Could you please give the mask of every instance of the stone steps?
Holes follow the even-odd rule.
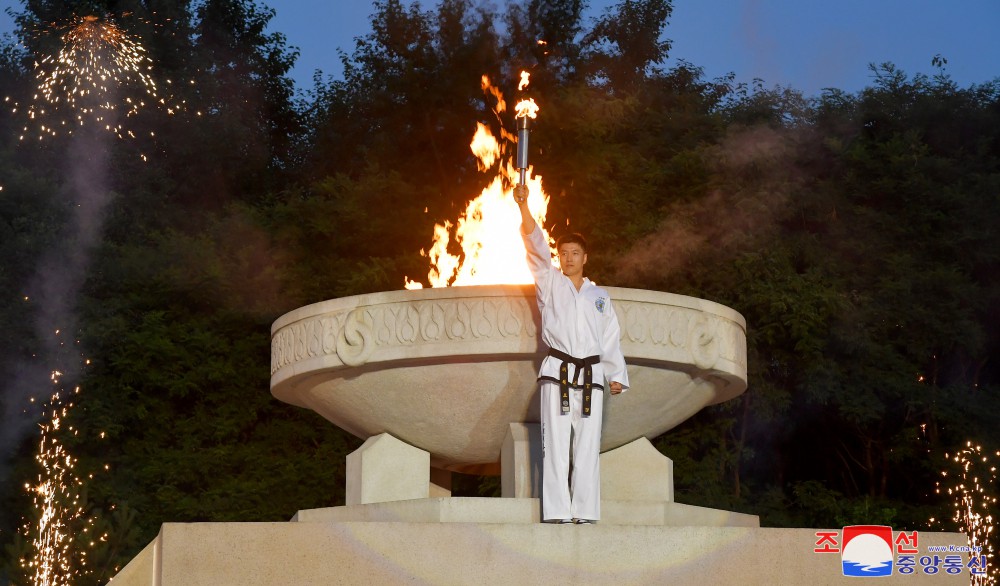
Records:
[[[406,500],[306,510],[299,511],[292,520],[299,522],[399,522],[422,523],[497,523],[530,524],[541,523],[539,499],[532,498],[495,498],[449,497]],[[603,500],[601,525],[660,526],[760,527],[758,516],[707,508],[666,501],[643,501]]]

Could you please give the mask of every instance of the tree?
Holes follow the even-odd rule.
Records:
[[[665,61],[671,46],[669,41],[663,40],[662,36],[672,9],[671,3],[667,0],[624,0],[608,11],[601,17],[583,41],[587,49],[590,68],[598,83],[606,83],[613,92],[633,92],[652,74],[658,73],[654,68]]]

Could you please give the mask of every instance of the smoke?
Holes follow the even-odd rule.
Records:
[[[707,252],[751,246],[758,241],[764,241],[787,211],[790,197],[808,181],[809,175],[800,163],[803,151],[808,148],[809,134],[803,130],[759,126],[732,128],[720,143],[704,148],[701,154],[710,174],[705,197],[673,204],[666,212],[658,228],[652,233],[636,242],[619,260],[614,278],[618,282],[641,283],[660,282]]]
[[[62,388],[72,390],[83,363],[82,351],[75,337],[77,322],[75,312],[78,293],[85,281],[92,251],[100,239],[107,206],[112,198],[107,179],[107,172],[110,155],[109,134],[95,127],[83,127],[73,134],[67,148],[64,195],[73,203],[72,213],[60,244],[43,256],[26,288],[26,294],[34,310],[35,330],[40,346],[31,362],[18,362],[13,369],[14,376],[3,388],[2,412],[0,416],[0,483],[8,478],[10,461],[29,433],[36,429],[42,408],[56,389],[52,379],[53,370],[61,373]]]

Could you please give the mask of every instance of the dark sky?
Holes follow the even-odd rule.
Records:
[[[742,82],[761,77],[767,86],[787,85],[813,96],[826,86],[855,92],[869,83],[868,63],[891,61],[908,73],[935,73],[930,60],[939,53],[948,61],[946,69],[961,86],[1000,77],[1000,0],[957,0],[950,2],[923,0],[841,0],[834,2],[815,0],[674,0],[674,11],[665,36],[673,41],[670,66],[678,57],[703,67],[710,78],[733,71]],[[301,56],[293,74],[300,88],[309,88],[314,70],[339,78],[341,71],[336,49],[353,50],[354,38],[369,33],[370,0],[270,0],[263,2],[278,11],[271,28],[285,33],[290,44],[300,48]],[[587,13],[590,18],[601,13],[618,0],[592,0]],[[5,13],[0,16],[0,33],[12,30],[12,19]],[[0,7],[21,7],[17,0],[0,0]],[[493,0],[495,6],[505,0]],[[434,6],[431,0],[422,6]]]
[[[891,61],[908,73],[935,73],[930,61],[938,53],[948,60],[947,70],[962,86],[1000,76],[1000,0],[958,0],[949,3],[926,0],[840,0],[836,2],[817,0],[675,0],[673,13],[665,37],[673,40],[672,63],[677,57],[703,67],[710,78],[734,71],[742,82],[761,77],[767,85],[789,85],[811,96],[828,86],[856,92],[869,82],[868,63]],[[360,0],[270,0],[268,4],[278,10],[273,26],[287,35],[290,43],[299,47],[302,53],[295,74],[300,86],[309,87],[314,69],[339,77],[338,46],[349,52],[353,49],[353,38],[368,33],[371,2]],[[599,15],[620,0],[591,0],[587,17]]]

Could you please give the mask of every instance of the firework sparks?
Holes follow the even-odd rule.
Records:
[[[994,553],[990,539],[993,529],[993,518],[990,512],[997,502],[997,498],[991,495],[991,488],[996,486],[996,466],[990,463],[990,456],[988,452],[984,453],[981,446],[975,445],[970,441],[965,448],[953,455],[945,455],[960,471],[952,481],[951,486],[943,487],[938,483],[937,493],[945,492],[954,499],[953,521],[957,522],[968,536],[968,544],[973,551],[972,556],[985,555],[987,562],[987,573],[980,575],[973,575],[971,583],[975,585],[993,585],[997,583],[997,574],[993,561]],[[949,473],[945,470],[941,476],[949,479]],[[1000,450],[994,454],[1000,457]]]
[[[79,385],[68,392],[63,383],[64,372],[53,370],[49,376],[54,389],[43,407],[38,448],[35,458],[38,468],[37,481],[25,483],[24,488],[32,497],[35,512],[34,521],[25,521],[21,531],[31,545],[31,557],[20,560],[26,582],[36,586],[67,586],[78,578],[92,574],[88,552],[96,545],[91,535],[96,520],[94,516],[86,516],[85,481],[75,472],[77,460],[70,452],[62,438],[79,436],[81,431],[68,420],[76,398],[80,393]],[[89,365],[91,360],[83,359],[83,365]],[[107,436],[103,431],[99,433],[101,440]],[[97,539],[106,541],[107,533]],[[35,404],[35,398],[31,396],[30,401]]]
[[[70,578],[74,572],[71,531],[70,526],[83,515],[83,507],[78,489],[81,484],[81,480],[73,475],[76,462],[56,436],[73,404],[63,402],[58,391],[52,394],[49,405],[49,421],[40,425],[41,437],[36,460],[41,469],[36,486],[28,484],[24,487],[34,495],[34,506],[40,514],[32,541],[34,557],[21,563],[31,572],[34,586],[58,586],[70,584]],[[58,386],[62,372],[52,371],[51,380]]]
[[[111,19],[89,15],[72,19],[68,24],[56,25],[37,34],[60,33],[61,44],[58,53],[43,56],[35,62],[37,89],[24,111],[28,119],[20,139],[36,133],[38,139],[63,133],[72,134],[74,129],[89,123],[116,134],[120,138],[135,138],[136,134],[120,121],[134,116],[148,105],[154,105],[172,114],[184,106],[184,101],[175,103],[161,95],[152,73],[152,61],[138,39],[128,34]],[[16,114],[22,106],[13,101],[12,110]],[[132,95],[119,95],[131,90]],[[5,101],[11,103],[9,96]]]

